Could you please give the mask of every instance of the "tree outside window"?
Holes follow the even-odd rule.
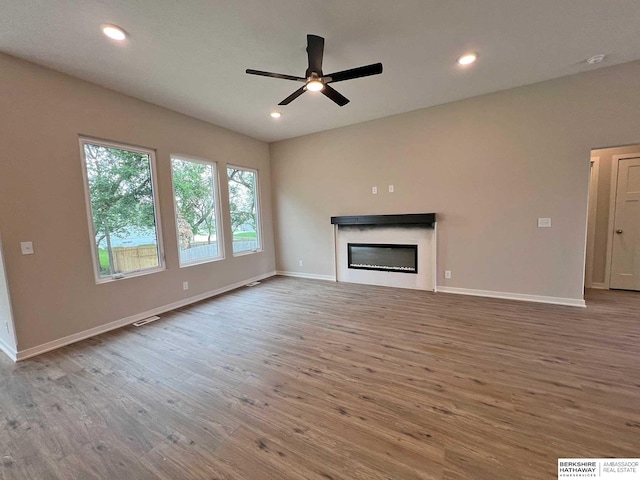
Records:
[[[172,156],[172,169],[178,239],[181,265],[192,263],[197,263],[222,258],[218,232],[216,187],[217,183],[215,163],[183,157]]]
[[[82,147],[92,224],[92,229],[95,235],[94,242],[97,276],[100,278],[161,267],[161,260],[158,245],[159,234],[156,217],[156,203],[153,188],[153,151],[83,139]]]
[[[233,254],[260,250],[261,246],[259,209],[257,191],[257,171],[249,169],[229,166],[227,170],[229,193],[231,227],[233,234]]]

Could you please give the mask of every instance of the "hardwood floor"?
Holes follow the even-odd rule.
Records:
[[[556,479],[558,457],[638,457],[640,453],[640,293],[589,291],[585,309],[348,284],[274,277],[253,288],[245,288],[172,312],[145,326],[124,328],[15,365],[0,354],[0,479],[320,479]]]

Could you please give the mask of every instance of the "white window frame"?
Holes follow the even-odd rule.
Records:
[[[259,169],[232,164],[227,164],[225,170],[227,177],[227,193],[229,200],[229,206],[231,202],[229,188],[228,168],[254,172],[256,180],[255,185],[255,195],[257,219],[256,232],[259,242],[259,248],[255,249],[237,252],[233,252],[233,231],[231,231],[232,244],[231,249],[232,255],[235,257],[259,253],[264,251],[263,245],[262,222],[260,178]],[[229,207],[229,222],[230,230],[232,227],[231,214],[231,210]]]
[[[172,193],[174,208],[174,218],[176,230],[176,235],[179,266],[182,268],[223,260],[225,259],[224,238],[224,233],[222,219],[220,213],[220,184],[218,162],[200,158],[179,154],[170,154]],[[178,210],[175,195],[175,191],[173,159],[188,162],[198,163],[212,166],[214,174],[214,202],[216,229],[216,240],[218,247],[218,256],[214,258],[210,258],[203,260],[182,263],[180,256],[180,242],[178,226]]]
[[[82,166],[83,181],[85,196],[85,201],[90,237],[90,241],[93,265],[94,277],[97,284],[109,283],[115,281],[160,272],[166,270],[165,256],[162,238],[162,231],[159,208],[159,201],[156,165],[155,150],[143,147],[85,136],[79,136],[80,157]],[[152,193],[154,204],[154,218],[156,226],[156,232],[159,266],[148,268],[122,273],[118,273],[110,276],[100,276],[98,246],[95,241],[96,235],[92,212],[92,207],[90,194],[85,152],[85,143],[141,153],[149,155]]]

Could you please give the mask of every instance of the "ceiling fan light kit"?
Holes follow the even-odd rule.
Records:
[[[308,67],[305,73],[305,77],[300,77],[289,75],[250,69],[245,70],[247,74],[263,76],[301,82],[305,84],[277,105],[287,105],[306,91],[319,91],[340,106],[346,105],[350,101],[328,84],[347,80],[381,74],[383,70],[382,64],[378,63],[337,72],[324,76],[322,69],[324,46],[324,37],[308,34],[307,41]]]
[[[312,91],[319,91],[323,90],[325,86],[323,82],[319,77],[312,75],[309,79],[305,85],[307,90]]]

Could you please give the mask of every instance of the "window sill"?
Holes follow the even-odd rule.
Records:
[[[148,275],[164,271],[167,270],[165,266],[157,267],[157,268],[141,270],[113,276],[107,277],[100,277],[96,279],[96,284],[103,284],[121,281],[126,279]]]
[[[249,255],[258,253],[262,253],[264,250],[260,248],[261,249],[243,251],[239,252],[235,252],[233,253],[233,257],[236,257]]]

